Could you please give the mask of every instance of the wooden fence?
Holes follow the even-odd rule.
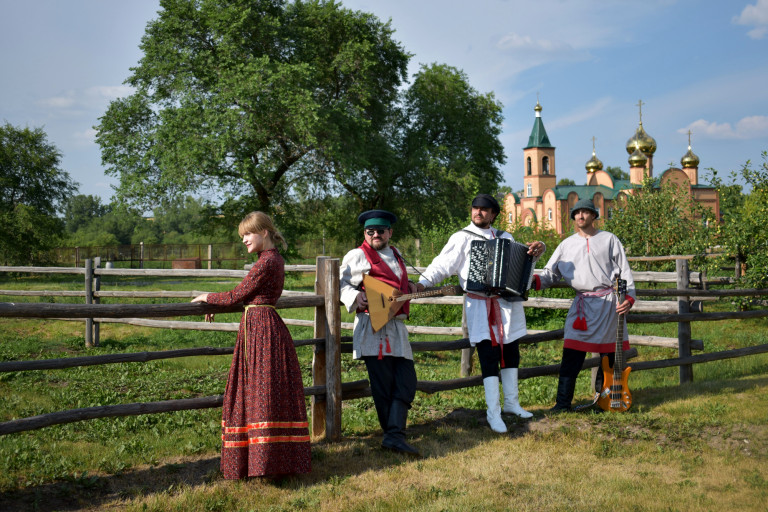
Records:
[[[167,270],[101,268],[88,259],[84,268],[62,267],[0,267],[0,272],[80,274],[84,277],[84,291],[54,291],[0,290],[0,296],[83,296],[85,304],[0,303],[0,317],[50,318],[86,321],[85,342],[87,346],[98,345],[99,323],[114,322],[161,328],[236,331],[238,324],[158,320],[152,318],[243,311],[242,305],[226,307],[197,303],[153,304],[99,304],[100,298],[191,298],[203,291],[101,291],[101,276],[224,277],[242,279],[246,271],[177,269]],[[312,384],[303,391],[311,398],[311,426],[313,438],[336,442],[341,436],[341,400],[371,396],[368,380],[343,383],[341,379],[341,353],[352,353],[351,336],[341,336],[342,329],[351,329],[352,324],[342,324],[339,295],[339,259],[318,256],[316,265],[286,265],[286,271],[315,272],[315,293],[285,291],[275,307],[279,309],[314,307],[314,320],[285,319],[286,324],[313,327],[313,338],[295,341],[296,346],[313,345]],[[701,273],[688,271],[688,257],[681,256],[676,259],[676,272],[632,272],[636,282],[675,283],[675,289],[637,289],[638,297],[672,297],[676,300],[638,300],[627,318],[628,323],[678,322],[678,339],[647,336],[630,336],[630,344],[668,347],[678,350],[677,358],[633,363],[633,371],[679,366],[681,383],[693,380],[692,364],[767,352],[768,344],[721,352],[692,355],[692,351],[704,349],[701,340],[691,340],[690,322],[759,317],[768,316],[768,311],[703,313],[702,301],[725,296],[755,296],[768,294],[768,290],[711,290],[702,288],[733,282],[728,278],[707,280]],[[0,423],[0,435],[87,419],[217,407],[222,405],[222,395],[201,398],[93,407],[52,413]],[[7,362],[0,363],[0,372],[49,369],[205,355],[231,354],[234,348],[204,347],[180,350]],[[437,327],[408,325],[409,332],[463,337],[452,341],[412,342],[413,351],[462,350],[461,378],[442,381],[418,381],[417,390],[428,393],[482,385],[482,376],[471,377],[471,353],[465,327]],[[527,344],[562,339],[563,329],[551,331],[532,331],[518,341]],[[528,307],[565,309],[572,300],[531,297],[523,306]],[[519,379],[558,374],[559,364],[520,369]],[[462,305],[462,296],[415,299],[414,303]],[[600,361],[595,357],[585,360],[584,368],[596,368]],[[627,359],[637,356],[637,349],[633,348],[626,355]]]

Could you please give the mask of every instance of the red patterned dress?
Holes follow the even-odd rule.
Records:
[[[284,260],[275,248],[259,253],[259,258],[243,281],[233,291],[208,294],[207,302],[211,304],[228,305],[244,303],[246,308],[241,321],[223,402],[221,471],[226,479],[238,479],[250,476],[275,476],[310,472],[311,468],[310,440],[300,367],[291,335],[274,307],[282,292],[284,281]]]

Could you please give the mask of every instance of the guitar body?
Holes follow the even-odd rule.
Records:
[[[618,379],[614,379],[614,369],[609,366],[608,357],[603,357],[601,365],[604,377],[603,388],[597,401],[598,406],[605,411],[614,412],[625,412],[631,407],[632,403],[631,393],[628,386],[628,377],[632,368],[628,366],[623,369]]]

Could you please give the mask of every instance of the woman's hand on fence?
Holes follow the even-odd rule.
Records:
[[[197,297],[193,298],[191,302],[203,302],[207,303],[208,293],[203,293],[205,294],[198,295]],[[205,316],[205,321],[209,322],[210,323],[214,322],[216,316],[212,313],[206,313]]]

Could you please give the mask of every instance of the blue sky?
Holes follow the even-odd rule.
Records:
[[[391,19],[394,35],[412,55],[411,76],[421,64],[444,63],[463,70],[476,91],[493,93],[504,106],[503,142],[508,160],[502,169],[506,184],[516,191],[522,188],[523,150],[532,126],[537,95],[543,107],[542,117],[552,144],[556,147],[556,176],[585,183],[584,165],[591,157],[594,136],[597,156],[604,164],[628,169],[625,145],[638,126],[638,99],[643,101],[643,128],[658,141],[654,164],[657,173],[678,162],[687,150],[689,129],[693,151],[701,158],[700,171],[712,167],[723,173],[740,168],[748,160],[761,164],[761,152],[768,149],[768,0],[646,0],[640,3],[621,0],[473,0],[343,0],[347,8],[372,12],[384,21]],[[145,28],[159,8],[158,0],[0,0],[0,121],[19,126],[42,127],[63,154],[62,166],[80,185],[80,193],[98,195],[108,202],[114,180],[104,175],[93,129],[111,99],[131,93],[122,83],[141,56],[138,46]]]

